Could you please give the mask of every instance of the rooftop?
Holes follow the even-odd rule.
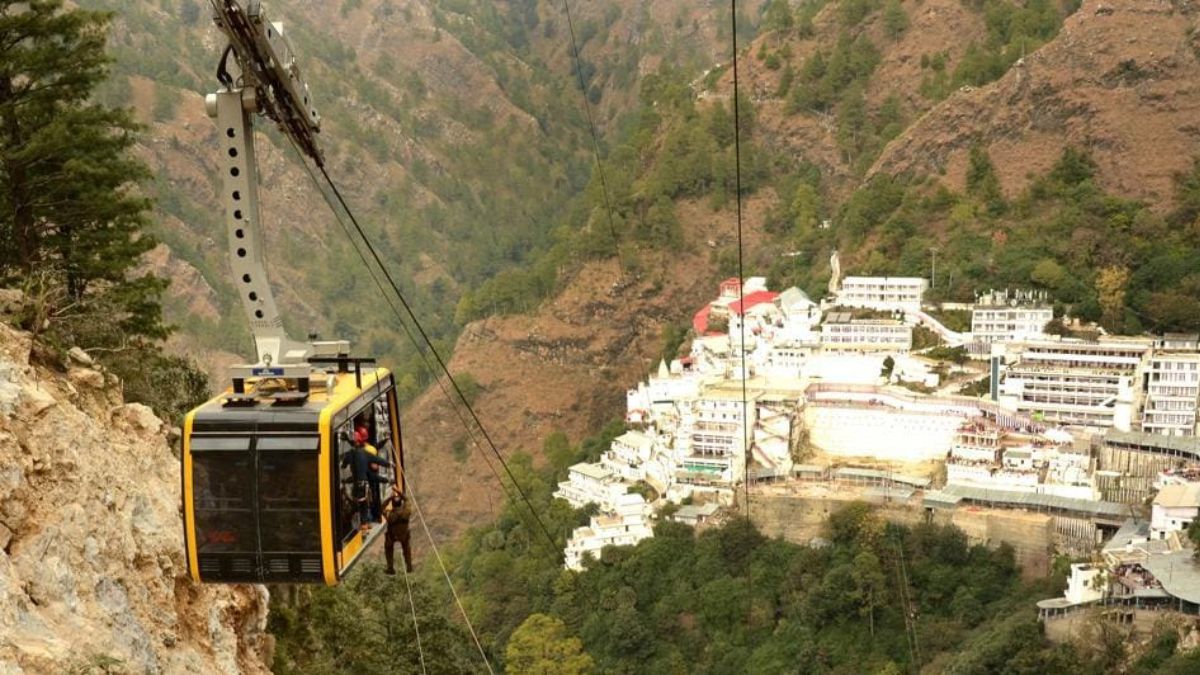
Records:
[[[578,473],[586,477],[596,480],[605,480],[611,478],[613,475],[611,471],[597,463],[578,463],[570,467],[569,470],[574,473]]]
[[[850,283],[879,283],[902,284],[917,284],[926,283],[925,278],[915,277],[887,277],[847,276],[842,281],[843,285]]]
[[[1200,507],[1200,483],[1186,483],[1180,484],[1168,485],[1162,488],[1152,501],[1154,505],[1167,508],[1188,507]]]
[[[646,450],[650,448],[654,445],[654,439],[638,431],[629,431],[614,439],[614,442],[618,442],[640,450]]]
[[[1083,513],[1110,518],[1122,517],[1128,513],[1129,507],[1119,503],[1063,497],[1054,495],[995,489],[953,484],[943,487],[941,495],[979,502],[1001,504],[1022,508],[1039,509],[1053,509]]]
[[[1200,566],[1194,558],[1190,547],[1161,555],[1149,556],[1142,565],[1149,570],[1167,593],[1175,597],[1194,603],[1200,603]]]
[[[1189,452],[1196,455],[1200,455],[1200,438],[1192,437],[1167,436],[1140,432],[1129,432],[1110,430],[1105,435],[1103,440],[1107,443],[1112,443],[1126,445],[1135,445],[1160,450],[1176,452]]]
[[[711,305],[706,305],[697,311],[693,317],[692,324],[694,330],[697,335],[704,335],[708,329],[709,316],[711,311]]]
[[[783,291],[779,297],[781,304],[785,306],[794,306],[800,304],[814,304],[808,295],[798,288],[793,286]]]
[[[741,300],[734,302],[729,305],[729,310],[731,314],[742,315],[746,311],[758,305],[769,303],[773,303],[776,298],[780,296],[778,293],[764,290],[746,294]]]
[[[713,502],[697,505],[688,505],[680,507],[676,512],[674,517],[677,519],[695,519],[712,516],[719,508],[718,504]]]

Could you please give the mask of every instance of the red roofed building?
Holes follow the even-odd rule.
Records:
[[[738,298],[741,292],[741,283],[739,278],[735,277],[731,277],[721,282],[719,288],[719,296],[726,298]]]
[[[699,336],[703,335],[707,332],[710,312],[711,312],[711,305],[705,305],[694,315],[692,324],[696,335]]]
[[[745,296],[742,300],[730,303],[729,308],[729,312],[734,315],[741,316],[748,310],[758,305],[765,303],[773,303],[780,293],[769,291],[758,291]]]

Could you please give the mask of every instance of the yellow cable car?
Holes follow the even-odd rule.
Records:
[[[198,582],[338,583],[384,529],[378,522],[379,501],[395,487],[404,488],[403,458],[397,398],[392,374],[369,359],[351,358],[346,340],[300,342],[288,338],[266,274],[252,119],[260,115],[272,120],[286,137],[319,167],[324,163],[317,139],[321,121],[281,24],[268,20],[259,1],[222,0],[213,3],[213,20],[228,40],[216,74],[222,86],[204,102],[219,131],[222,185],[221,195],[234,283],[255,343],[255,361],[231,367],[232,389],[190,412],[185,418],[182,455],[182,491],[188,573]],[[365,427],[365,444],[352,440],[358,427]],[[369,445],[377,454],[369,458],[364,453]],[[230,56],[238,68],[230,73]]]
[[[302,380],[298,391],[269,376],[236,383],[233,389],[190,412],[185,419],[182,456],[185,533],[190,577],[199,582],[323,583],[333,586],[346,574],[384,527],[370,519],[368,500],[387,496],[392,485],[403,486],[403,457],[398,404],[392,375],[386,369],[366,367],[357,359],[329,359],[341,362],[335,372],[326,373],[323,384],[313,371],[315,387]],[[380,482],[373,486],[355,475],[353,434],[365,426],[369,443],[392,467],[379,465]]]

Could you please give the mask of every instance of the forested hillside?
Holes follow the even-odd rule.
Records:
[[[1175,653],[1182,636],[1174,624],[1161,622],[1148,641],[1131,640],[1128,631],[1100,622],[1088,624],[1077,640],[1055,645],[1043,636],[1033,602],[1062,593],[1065,558],[1050,577],[1034,582],[1022,582],[1010,549],[971,545],[956,528],[924,524],[911,529],[883,522],[866,504],[854,503],[829,518],[824,541],[802,546],[764,537],[742,518],[698,533],[679,523],[658,523],[654,537],[629,548],[609,549],[583,573],[565,571],[524,504],[508,503],[494,523],[471,532],[448,559],[463,604],[492,667],[516,673],[782,673],[1040,673],[1107,674],[1117,672],[1182,675],[1200,667],[1200,651]],[[275,672],[381,673],[420,667],[411,611],[416,612],[427,664],[436,663],[437,672],[486,672],[433,560],[415,576],[412,609],[401,582],[387,583],[372,566],[348,587],[301,593],[272,617],[272,632],[278,637]],[[554,484],[571,462],[597,457],[611,435],[592,438],[575,448],[554,440],[546,448],[552,466],[534,471],[526,454],[510,462],[538,512],[560,544],[588,515],[549,497]],[[345,640],[363,624],[389,626],[393,639]]]
[[[583,73],[575,72],[568,26],[560,4],[529,1],[496,4],[460,0],[307,2],[279,0],[266,6],[292,39],[326,125],[322,135],[333,175],[341,183],[441,351],[450,353],[459,329],[452,319],[461,294],[504,270],[522,266],[550,245],[565,224],[569,200],[586,185],[595,162],[577,74],[581,74],[600,137],[625,113],[622,103],[643,73],[665,57],[699,70],[726,24],[708,11],[671,9],[671,3],[618,2],[577,8],[573,17]],[[156,272],[174,279],[167,317],[182,326],[181,344],[214,365],[237,357],[212,357],[212,349],[244,354],[250,342],[228,283],[220,213],[215,200],[216,135],[203,113],[203,95],[218,87],[214,73],[221,46],[203,0],[86,1],[81,5],[114,11],[111,45],[114,75],[99,97],[108,104],[132,107],[147,130],[138,149],[158,178],[150,187],[158,216],[154,232],[166,245],[148,258]],[[260,125],[263,196],[269,266],[292,333],[342,336],[401,371],[405,397],[414,395],[429,378],[393,318],[379,312],[378,293],[294,154],[267,125]],[[687,25],[687,31],[666,30],[659,20],[665,16]]]

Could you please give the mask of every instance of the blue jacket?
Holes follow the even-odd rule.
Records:
[[[379,477],[378,472],[371,469],[369,465],[374,464],[391,468],[391,463],[384,454],[375,454],[369,451],[366,445],[354,447],[351,451],[344,456],[341,462],[342,466],[351,466],[355,480],[366,480]]]

